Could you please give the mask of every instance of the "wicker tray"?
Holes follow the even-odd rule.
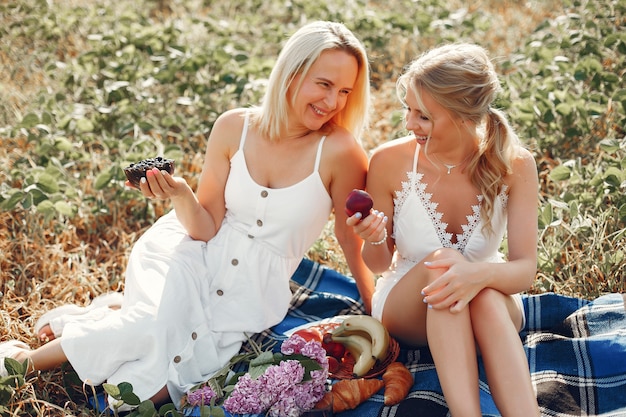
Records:
[[[390,341],[388,353],[384,360],[378,361],[370,371],[361,378],[373,378],[382,374],[390,364],[396,360],[399,354],[399,344],[394,338],[390,337]],[[339,369],[335,372],[329,372],[329,376],[334,379],[354,379],[355,377],[352,372],[355,361],[351,355],[346,354],[339,364]],[[340,322],[330,322],[326,323],[318,323],[307,327],[319,330],[322,334],[330,332],[340,325]]]

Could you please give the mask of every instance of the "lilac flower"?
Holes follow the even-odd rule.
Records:
[[[263,387],[260,380],[253,380],[250,375],[247,373],[241,377],[240,377],[231,394],[225,401],[224,404],[225,409],[230,412],[236,414],[255,414],[262,413],[269,405],[262,402],[259,397],[259,393],[263,391]]]
[[[304,345],[307,343],[306,340],[299,335],[294,334],[286,340],[282,342],[281,347],[281,353],[288,355],[300,353]]]
[[[272,417],[298,417],[305,411],[313,408],[316,403],[325,395],[325,384],[328,377],[328,362],[325,351],[320,343],[316,341],[307,341],[298,335],[293,335],[282,343],[281,352],[284,356],[280,363],[268,367],[262,375],[253,380],[248,372],[240,377],[229,396],[223,403],[225,410],[232,414],[265,414]],[[318,362],[322,369],[310,371],[310,379],[303,382],[306,370],[300,361],[289,357],[296,354],[304,355]],[[209,403],[216,393],[207,391],[198,390],[188,394],[188,403],[193,405]]]
[[[302,411],[296,400],[296,396],[293,395],[295,390],[297,386],[291,386],[288,390],[284,391],[278,400],[269,408],[268,412],[269,416],[274,417],[299,417]]]
[[[272,391],[278,394],[292,386],[301,382],[304,376],[305,370],[298,360],[288,360],[287,361],[283,361],[278,365],[269,367],[260,378],[266,387]]]
[[[323,363],[327,363],[327,359],[326,352],[323,348],[321,344],[315,341],[309,341],[302,346],[300,353],[311,358],[315,360],[321,364]]]
[[[208,386],[206,386],[191,392],[187,393],[187,400],[190,405],[194,406],[209,405],[212,399],[217,397],[212,388]]]

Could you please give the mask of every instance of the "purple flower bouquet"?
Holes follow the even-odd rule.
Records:
[[[261,351],[260,347],[253,345],[254,353],[236,355],[228,365],[207,382],[198,386],[187,394],[183,401],[182,408],[186,416],[200,416],[202,411],[208,411],[210,416],[245,416],[298,417],[304,412],[312,409],[325,394],[325,386],[328,376],[328,363],[325,350],[318,341],[307,341],[295,333],[282,343],[280,353],[273,353],[269,351]],[[247,372],[232,375],[232,369],[237,363],[249,362]]]

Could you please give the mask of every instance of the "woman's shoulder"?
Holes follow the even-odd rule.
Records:
[[[212,126],[210,138],[215,138],[221,140],[225,140],[229,142],[232,140],[238,141],[241,135],[247,110],[244,108],[237,108],[228,110],[219,115]]]
[[[525,171],[529,169],[536,173],[536,161],[534,156],[529,150],[525,148],[520,146],[512,159],[512,169],[514,173],[517,171]]]
[[[380,144],[372,150],[372,159],[385,160],[397,158],[400,155],[407,155],[407,150],[412,149],[414,150],[413,143],[416,141],[412,135],[402,137]]]
[[[519,147],[511,162],[511,172],[505,177],[504,181],[509,187],[509,189],[513,189],[517,188],[517,184],[536,184],[538,181],[538,174],[536,160],[533,154],[528,149],[521,147]]]
[[[324,147],[338,153],[353,151],[356,149],[362,149],[361,145],[351,132],[344,128],[339,126],[333,126],[331,130],[326,132],[320,131],[319,133],[321,137],[325,137]]]
[[[335,126],[331,131],[324,133],[320,132],[320,138],[325,136],[323,147],[323,152],[324,158],[333,171],[339,170],[356,165],[367,167],[367,155],[364,149],[357,139],[345,128]]]
[[[223,128],[242,126],[245,119],[245,114],[251,110],[244,108],[235,108],[226,111],[219,115],[215,122],[215,125],[219,125],[219,127],[225,127]]]

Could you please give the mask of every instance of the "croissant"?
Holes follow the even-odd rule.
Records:
[[[330,403],[332,396],[333,413],[338,413],[355,408],[359,405],[367,400],[384,386],[384,382],[379,379],[371,379],[360,378],[356,379],[351,379],[341,380],[334,384],[331,391],[327,392],[323,398],[319,401],[315,407],[317,409],[327,407]]]
[[[414,383],[414,379],[412,374],[402,362],[393,362],[386,369],[382,377],[385,386],[384,399],[384,404],[388,406],[396,405],[404,399],[408,394]]]

